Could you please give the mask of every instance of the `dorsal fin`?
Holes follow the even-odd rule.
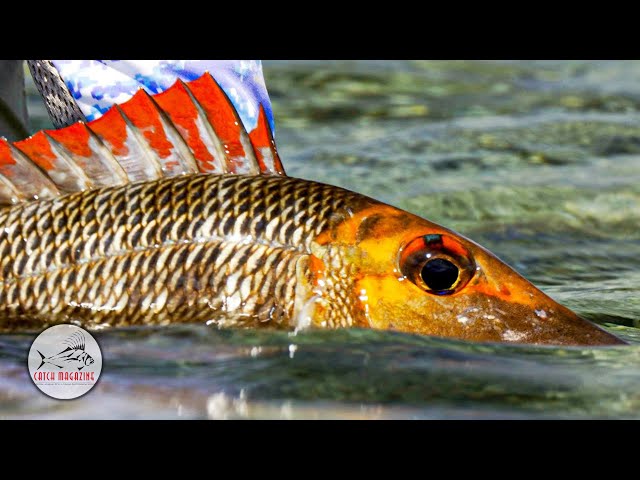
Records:
[[[139,89],[137,93],[127,102],[121,106],[121,112],[135,127],[145,137],[151,148],[160,154],[161,166],[164,176],[174,176],[189,173],[194,173],[198,172],[197,164],[187,145],[171,122],[150,95],[144,89]]]
[[[111,152],[108,147],[103,144],[99,137],[82,122],[78,122],[62,129],[45,131],[50,143],[56,145],[72,158],[79,167],[91,180],[94,188],[121,185],[129,181],[128,176]]]
[[[20,150],[32,161],[48,174],[61,192],[72,192],[87,189],[91,187],[92,183],[82,169],[76,165],[72,158],[52,139],[45,132],[41,131],[26,140],[15,142],[14,146]]]
[[[283,166],[279,157],[273,135],[268,123],[263,105],[260,103],[257,125],[255,129],[251,132],[250,137],[251,142],[254,147],[257,156],[261,171],[270,171],[282,175],[286,175]]]
[[[153,96],[155,101],[166,114],[186,143],[196,161],[198,172],[216,172],[216,166],[214,156],[214,148],[207,132],[200,132],[199,123],[203,126],[197,106],[193,103],[192,98],[182,81],[178,80],[172,87],[159,94]],[[217,172],[222,173],[221,165],[217,167]]]
[[[252,146],[247,133],[233,105],[227,96],[210,74],[206,73],[201,77],[189,83],[187,87],[193,98],[200,104],[206,115],[209,123],[212,127],[224,150],[226,172],[231,173],[259,173],[260,169]]]
[[[23,201],[53,198],[61,194],[54,183],[38,166],[4,138],[0,138],[0,175],[3,181],[2,202],[6,204],[11,204]]]
[[[151,96],[142,89],[121,105],[115,104],[99,118],[87,123],[78,122],[62,129],[42,131],[26,139],[12,144],[3,139],[0,143],[0,203],[7,204],[44,198],[53,198],[62,194],[141,180],[147,180],[190,173],[215,173],[284,174],[269,124],[261,104],[256,128],[248,134],[230,98],[208,72],[187,83],[178,80],[167,90]]]
[[[160,152],[149,151],[149,149],[134,125],[123,115],[121,107],[116,104],[98,119],[86,124],[110,149],[112,154],[125,171],[130,181],[149,180],[154,180],[162,177],[162,169],[160,161]]]

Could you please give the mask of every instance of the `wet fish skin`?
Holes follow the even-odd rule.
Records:
[[[329,185],[288,177],[268,175],[215,175],[195,174],[81,192],[51,200],[22,204],[0,210],[0,327],[5,331],[16,329],[40,329],[51,323],[78,322],[87,328],[211,321],[223,326],[299,328],[311,325],[322,328],[359,327],[388,329],[482,341],[555,344],[618,344],[622,342],[553,301],[481,246],[441,226],[359,194]],[[438,296],[424,291],[403,269],[403,252],[417,240],[445,238],[450,252],[457,251],[473,266],[468,283],[451,295]]]
[[[311,253],[311,244],[337,214],[371,202],[368,198],[336,187],[279,176],[208,175],[196,174],[81,192],[50,200],[17,205],[0,210],[0,323],[2,330],[40,328],[49,323],[79,321],[86,327],[199,322],[229,315],[231,323],[289,326],[294,316],[298,264]]]

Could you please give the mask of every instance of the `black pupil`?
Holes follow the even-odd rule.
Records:
[[[439,291],[449,290],[455,283],[458,277],[458,268],[451,262],[445,259],[437,258],[426,263],[422,269],[421,276],[426,285],[432,290]]]

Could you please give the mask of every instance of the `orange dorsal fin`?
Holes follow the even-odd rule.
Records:
[[[0,141],[0,182],[2,186],[0,200],[5,204],[12,204],[24,201],[53,198],[60,195],[58,188],[49,176],[28,157],[17,148],[2,137]]]
[[[250,134],[250,139],[257,157],[261,171],[268,171],[282,175],[286,175],[278,154],[274,138],[268,123],[264,109],[260,104],[257,126]]]
[[[210,74],[206,73],[200,78],[189,83],[187,87],[195,101],[200,105],[206,116],[207,122],[212,128],[220,144],[225,158],[223,162],[227,173],[248,173],[259,174],[260,170],[255,154],[248,135],[232,103],[222,89]]]
[[[12,143],[0,139],[0,205],[55,197],[73,192],[192,173],[271,174],[285,175],[262,105],[255,130],[247,132],[236,110],[224,91],[210,74],[206,73],[197,79],[186,83],[180,80],[163,92],[152,95],[141,89],[132,98],[120,105],[115,105],[99,118],[88,123],[78,122],[62,129],[41,131],[26,139]]]

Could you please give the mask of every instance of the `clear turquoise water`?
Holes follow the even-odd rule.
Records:
[[[264,62],[266,81],[274,104],[279,150],[290,175],[336,184],[389,202],[463,233],[489,248],[561,303],[630,341],[631,346],[584,349],[475,344],[396,333],[357,330],[305,332],[294,335],[281,332],[219,330],[203,326],[131,329],[95,334],[103,349],[104,367],[100,383],[89,395],[73,401],[55,401],[39,393],[27,377],[26,361],[31,335],[0,335],[0,418],[640,418],[640,62],[600,62],[447,62],[439,61]],[[29,90],[34,131],[48,122],[36,95]]]

